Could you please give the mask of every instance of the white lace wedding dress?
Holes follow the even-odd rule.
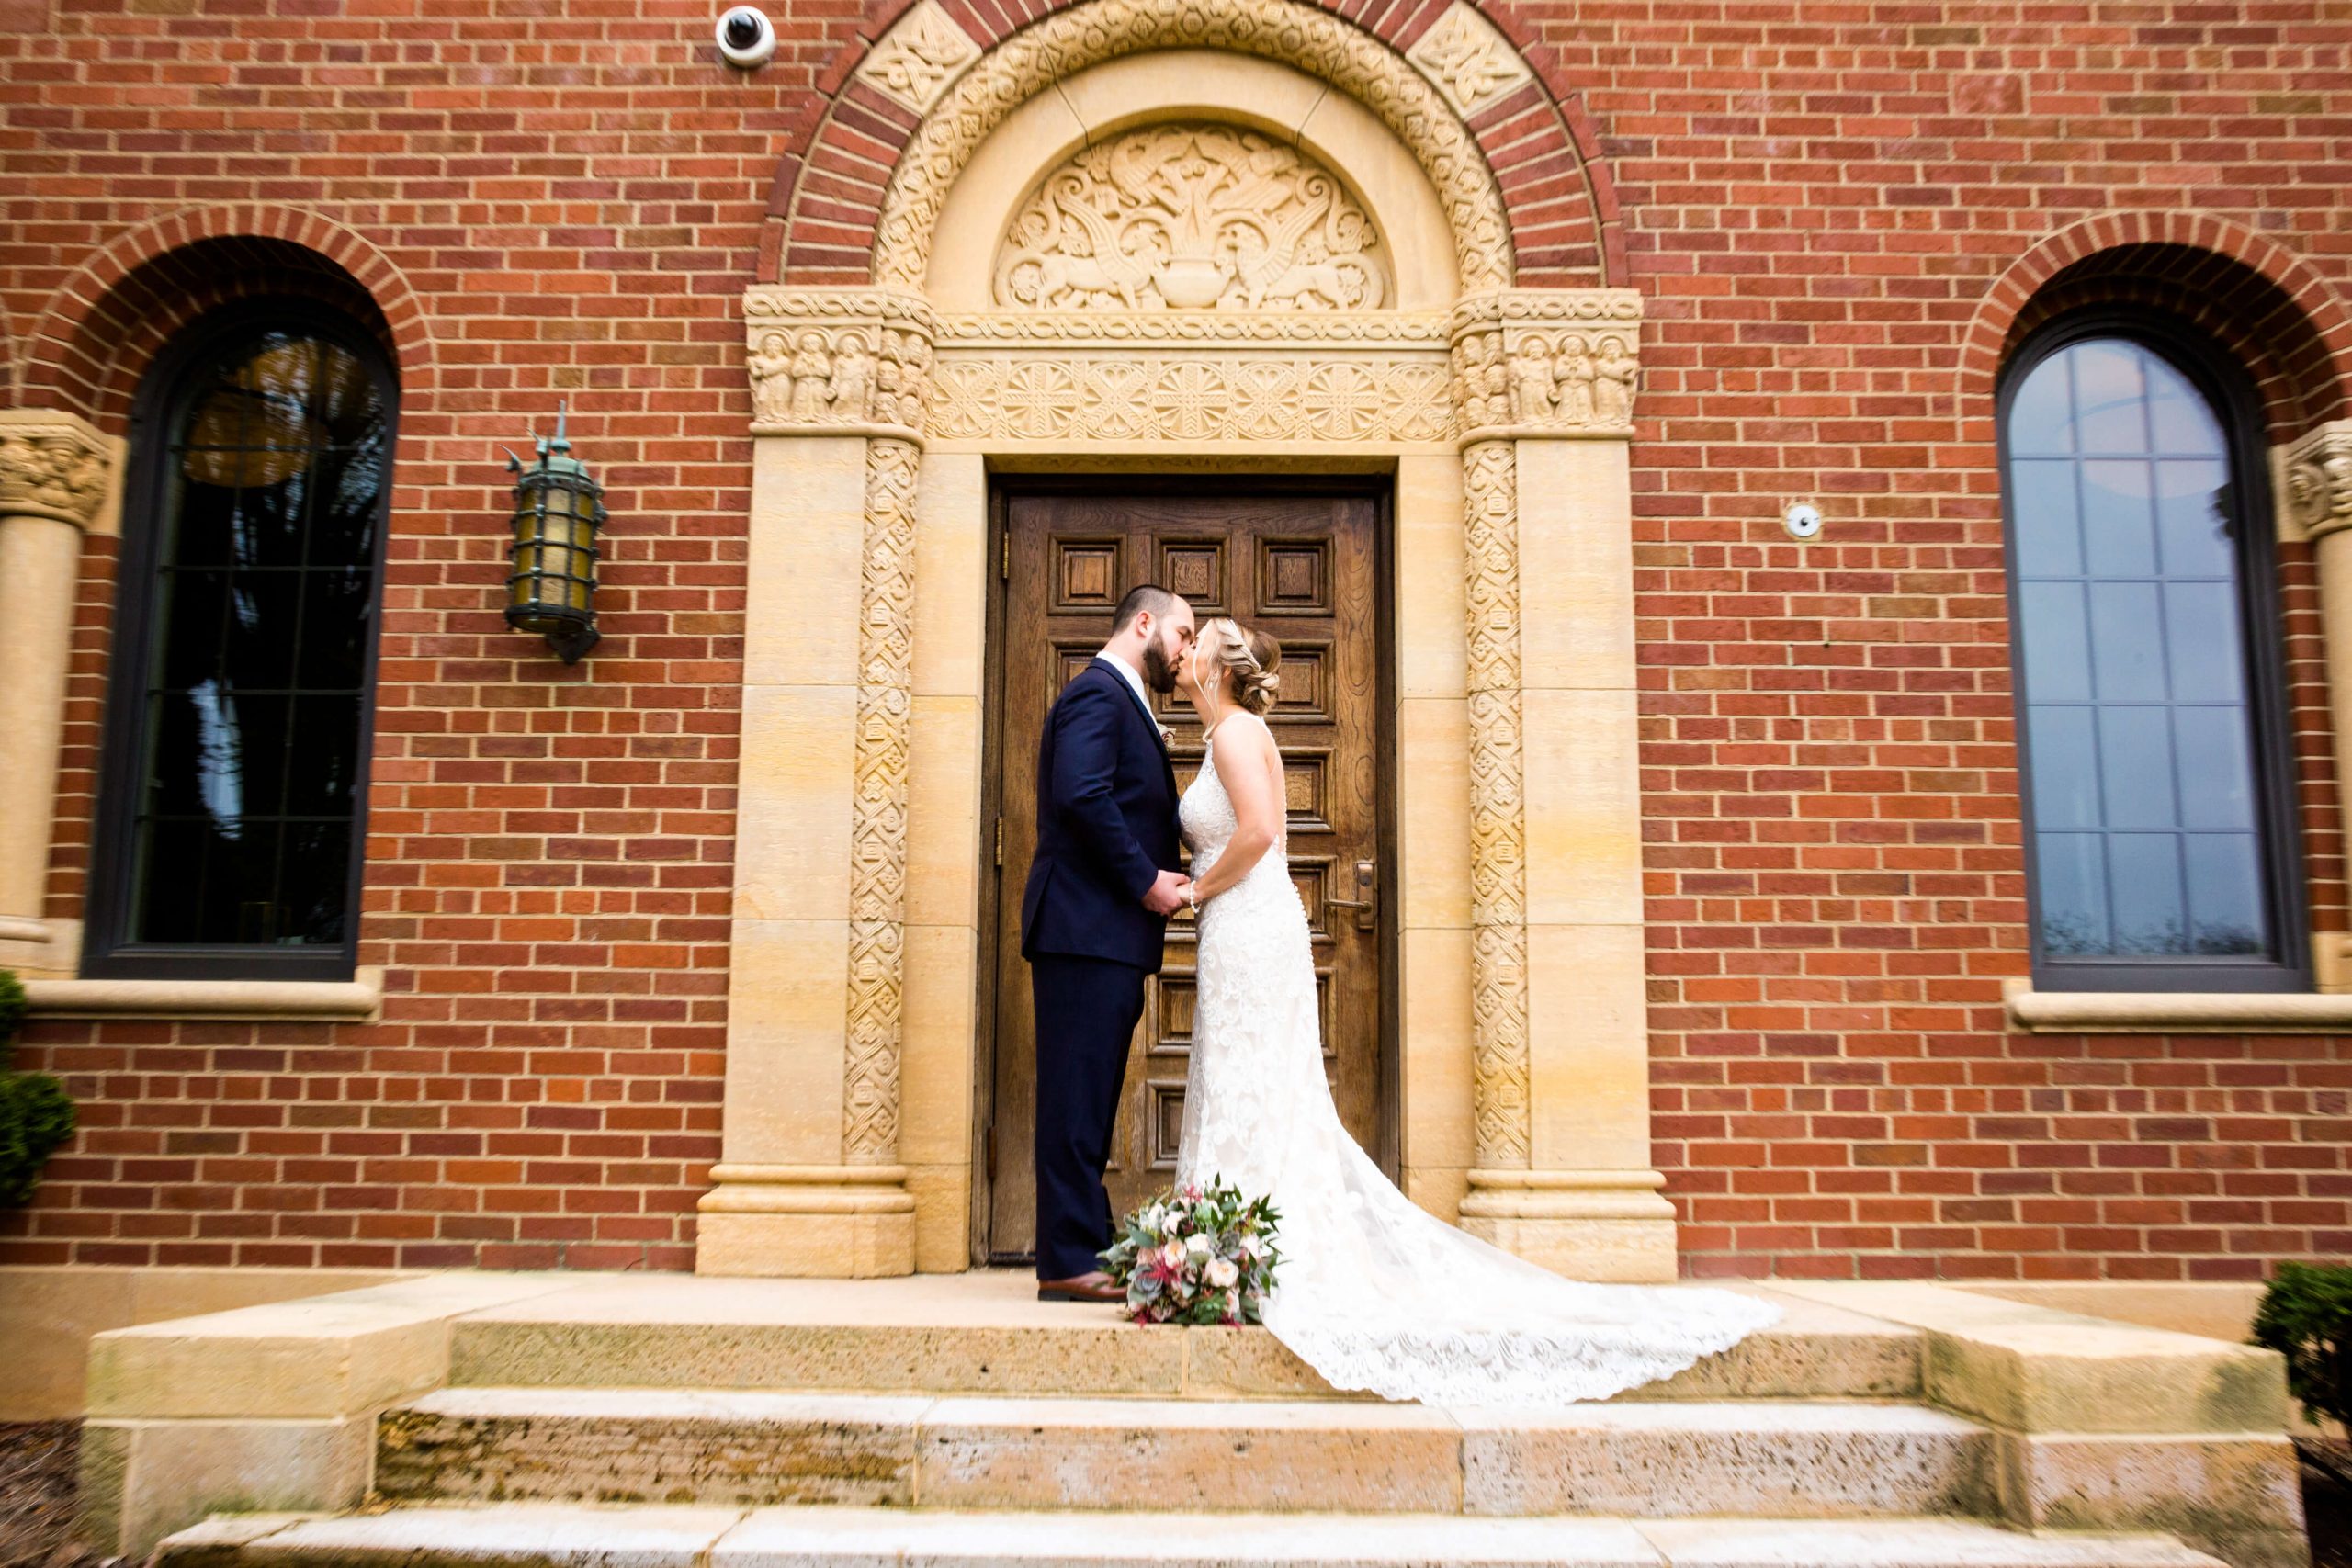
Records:
[[[1431,1216],[1401,1194],[1343,1129],[1325,1077],[1308,923],[1279,844],[1237,884],[1203,905],[1199,917],[1196,1010],[1179,1164],[1179,1182],[1228,1181],[1248,1196],[1271,1195],[1279,1213],[1280,1267],[1264,1318],[1269,1330],[1336,1387],[1434,1404],[1538,1406],[1600,1398],[1668,1376],[1776,1321],[1780,1312],[1767,1302],[1721,1290],[1604,1285],[1572,1281],[1510,1255]],[[1196,876],[1206,874],[1238,828],[1237,817],[1210,758],[1182,798],[1179,814]]]

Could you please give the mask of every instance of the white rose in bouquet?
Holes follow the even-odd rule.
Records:
[[[1156,1195],[1129,1214],[1114,1245],[1101,1255],[1106,1271],[1125,1292],[1127,1314],[1137,1322],[1239,1325],[1262,1322],[1261,1308],[1271,1291],[1280,1258],[1274,1236],[1281,1218],[1267,1198],[1249,1199],[1221,1179],[1205,1191],[1196,1186]]]

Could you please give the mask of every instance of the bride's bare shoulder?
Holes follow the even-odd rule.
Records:
[[[1262,716],[1244,709],[1238,709],[1226,715],[1215,728],[1210,736],[1211,744],[1229,752],[1269,755],[1276,754],[1275,743],[1270,728]]]

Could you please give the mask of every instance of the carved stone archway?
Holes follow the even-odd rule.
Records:
[[[995,569],[984,503],[989,467],[1392,470],[1396,474],[1403,874],[1408,1185],[1420,1201],[1526,1255],[1589,1278],[1669,1278],[1673,1217],[1649,1164],[1638,858],[1628,461],[1642,306],[1630,289],[1519,289],[1500,190],[1454,102],[1474,60],[1459,46],[1402,53],[1329,13],[1289,0],[1086,0],[980,53],[926,0],[866,57],[874,90],[923,115],[889,181],[869,286],[752,288],[745,309],[757,454],[725,1156],[703,1208],[698,1268],[711,1273],[886,1273],[964,1266],[969,1245],[982,603]]]

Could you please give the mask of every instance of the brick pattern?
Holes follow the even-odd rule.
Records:
[[[1507,192],[1523,280],[1633,282],[1649,297],[1649,368],[1634,448],[1657,1149],[1696,1273],[2233,1278],[2352,1244],[2344,1045],[2335,1039],[2029,1038],[2002,1032],[1997,984],[2024,967],[2024,907],[1990,394],[2002,351],[2056,299],[2109,294],[2197,309],[2250,358],[2279,437],[2341,411],[2352,191],[2334,173],[2352,112],[2352,23],[2314,0],[2047,7],[2013,0],[1818,5],[1537,0],[1489,9],[1542,80],[1478,127]],[[902,112],[842,87],[901,5],[778,0],[779,57],[750,76],[715,62],[709,6],[645,0],[525,10],[53,1],[0,17],[0,333],[16,401],[81,408],[112,429],[164,328],[211,299],[266,287],[372,298],[403,389],[363,945],[392,976],[385,1020],[374,1025],[42,1024],[24,1055],[70,1079],[87,1127],[31,1212],[0,1217],[0,1261],[689,1267],[692,1204],[717,1154],[749,445],[737,298],[750,280],[856,281]],[[547,422],[560,396],[613,507],[601,649],[570,671],[499,620],[506,491],[496,447]],[[2310,558],[2290,548],[2280,563],[2314,907],[2325,929],[2347,924]],[[51,914],[78,914],[112,598],[112,551],[98,545],[82,584]],[[1402,46],[1436,17],[1435,0],[1351,0],[1340,9]],[[948,0],[969,31],[993,39],[1038,13],[1023,0]],[[1776,518],[1803,497],[1829,515],[1822,540],[1793,545]]]
[[[2349,348],[2333,296],[2346,286],[2347,189],[2323,172],[2352,100],[2331,77],[2352,45],[2352,26],[2309,5],[2087,6],[1987,3],[1869,7],[1580,6],[1544,28],[1600,122],[1653,330],[1635,455],[1657,1156],[1684,1217],[1685,1268],[1701,1274],[2192,1279],[2254,1278],[2273,1257],[2340,1254],[2352,1238],[2344,1044],[2330,1039],[2034,1038],[2003,1033],[1999,982],[2026,969],[2025,908],[1992,399],[1995,374],[2039,289],[2094,253],[2137,245],[2143,254],[2079,272],[2077,299],[2204,291],[2233,342],[2271,341],[2260,363],[2278,440],[2334,412]],[[2313,903],[2323,926],[2343,923],[2343,851],[2328,759],[2312,569],[2303,550],[2280,563]],[[1798,547],[1776,525],[1789,501],[1810,498],[1828,518],[1819,540]]]

